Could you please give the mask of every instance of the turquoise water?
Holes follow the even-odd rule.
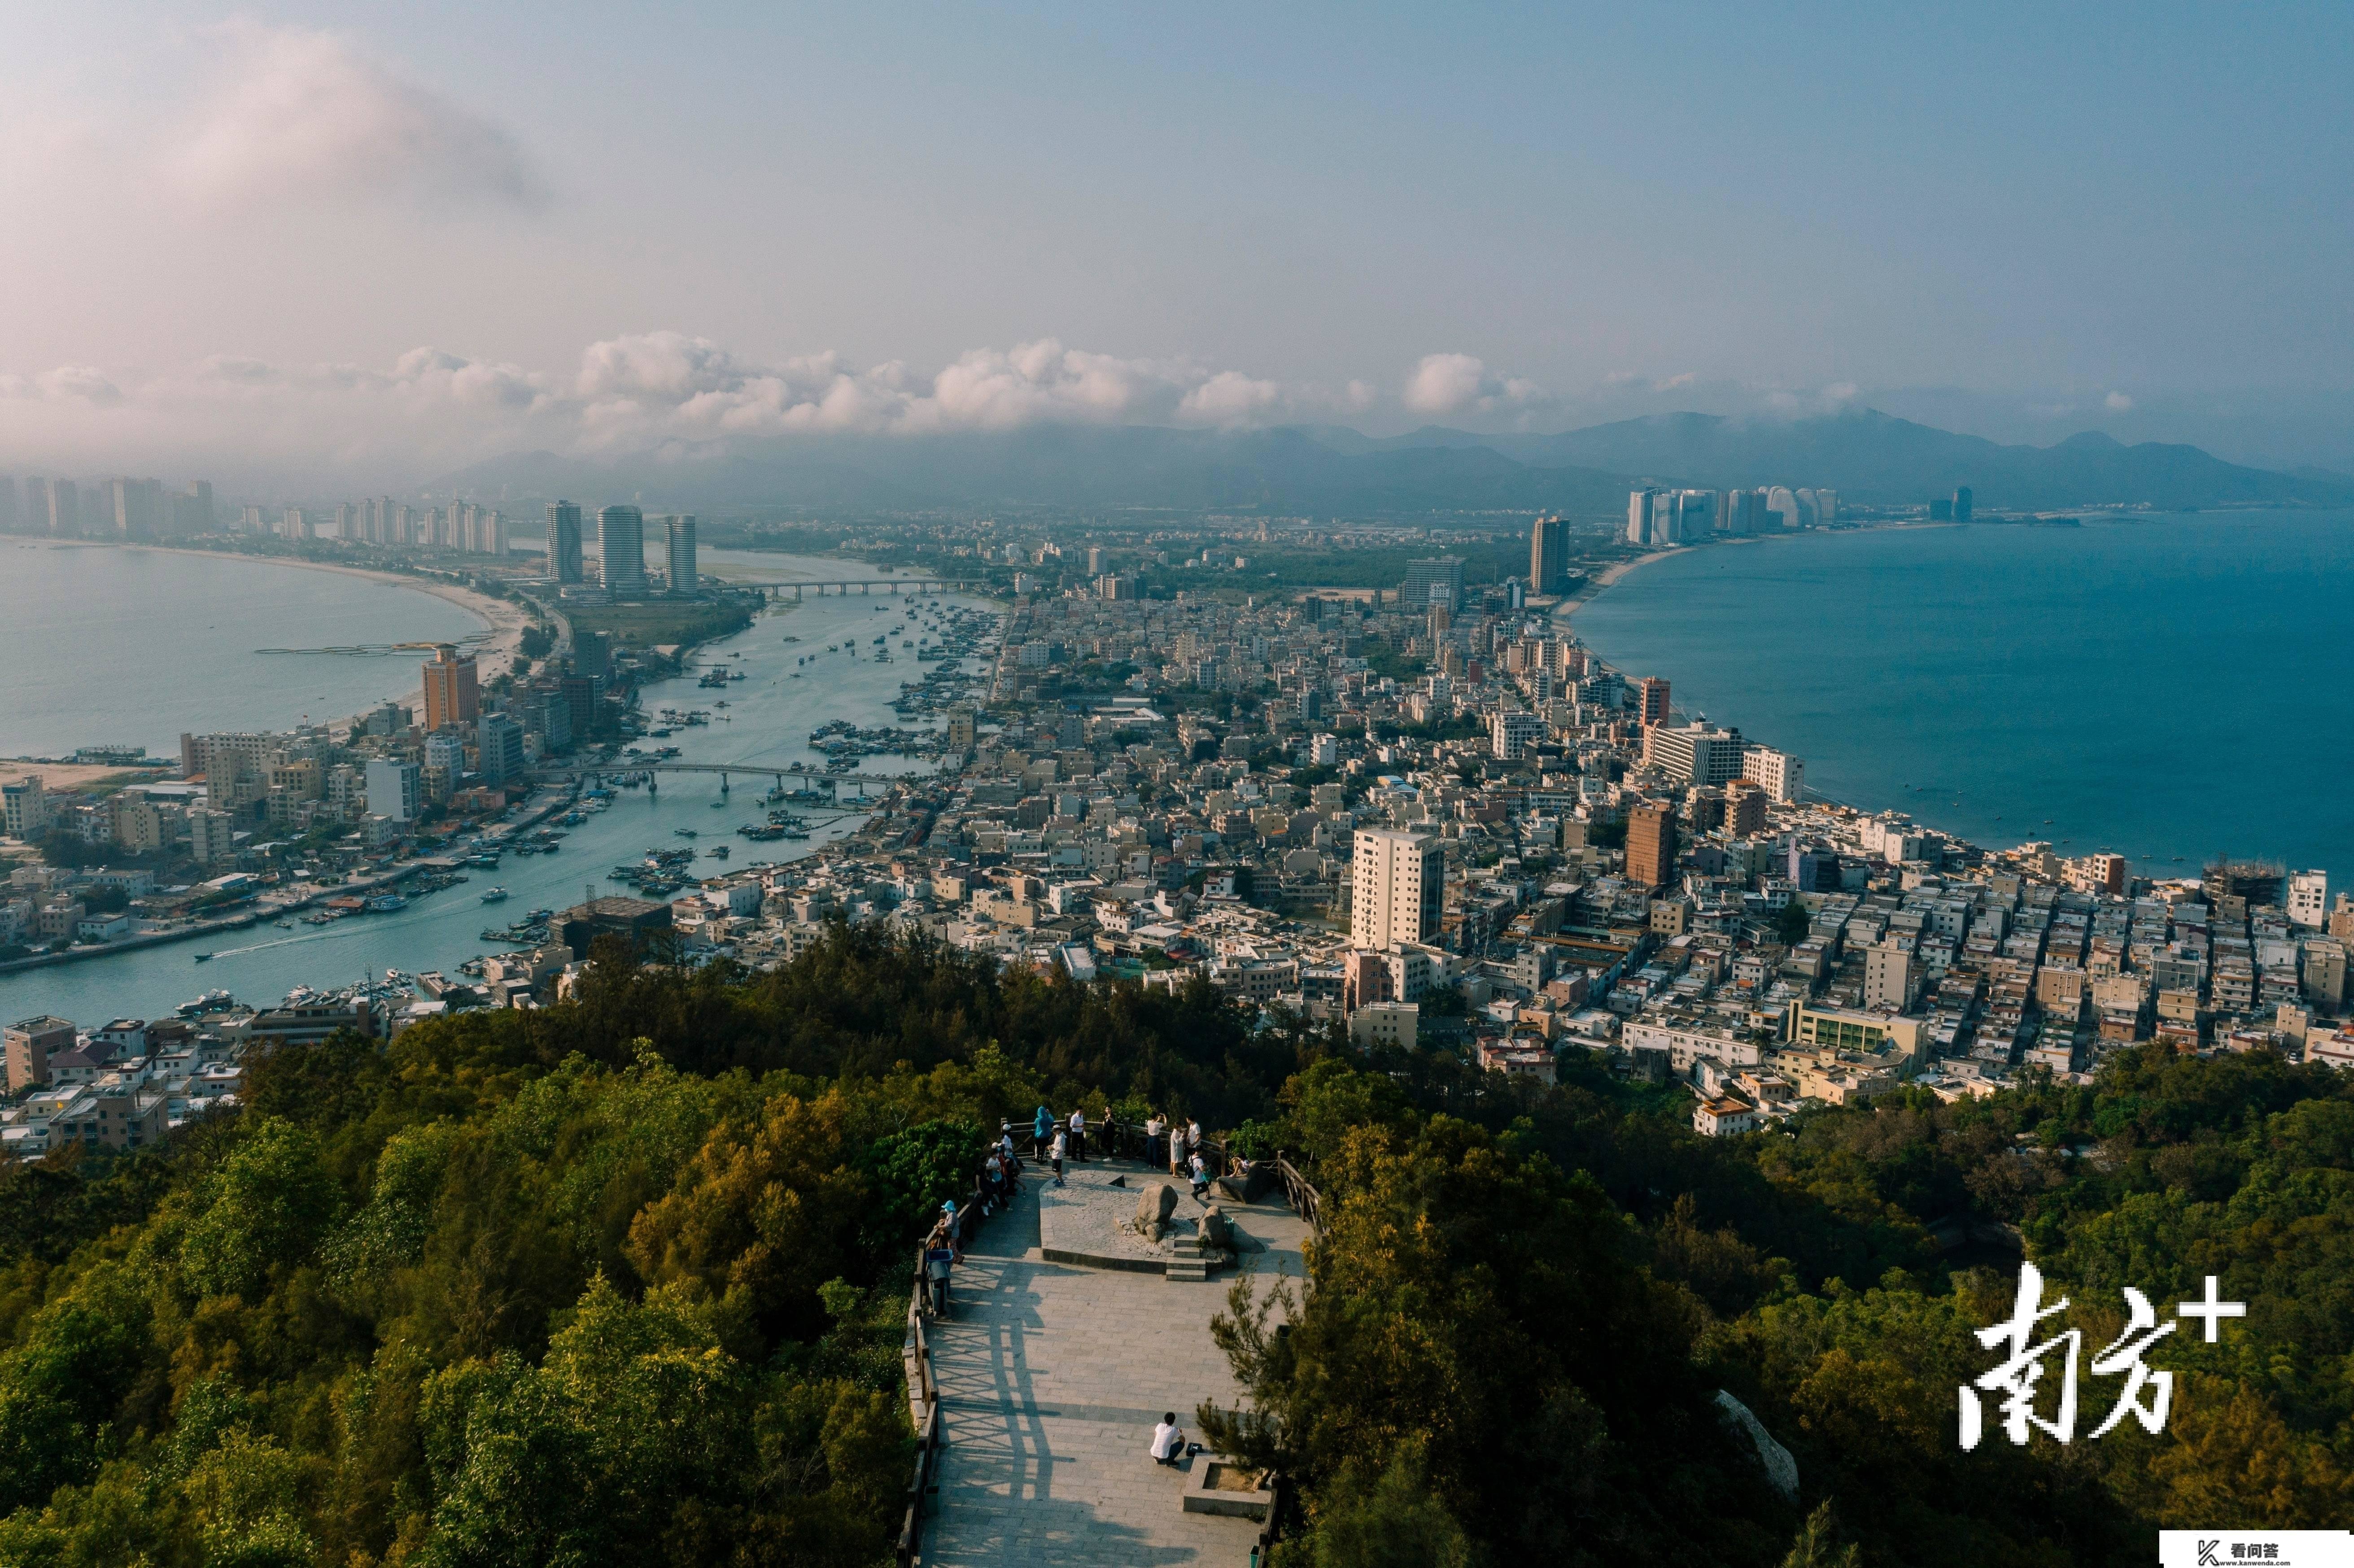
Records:
[[[762,782],[738,780],[728,795],[703,776],[665,776],[659,794],[624,790],[607,812],[587,815],[554,855],[508,856],[498,869],[472,869],[469,883],[421,898],[401,911],[282,929],[269,926],[0,977],[0,1019],[50,1012],[90,1025],[118,1015],[153,1016],[204,991],[224,987],[246,1002],[272,1003],[297,984],[332,988],[387,969],[451,971],[468,957],[513,946],[480,936],[535,907],[567,907],[592,884],[598,894],[628,892],[607,873],[652,849],[683,847],[677,829],[695,830],[697,849],[730,845],[731,860],[698,859],[705,875],[758,861],[795,860],[859,825],[862,816],[845,813],[804,842],[751,842],[734,834],[737,825],[763,820]],[[924,728],[929,721],[899,719],[888,707],[901,685],[930,671],[897,646],[910,604],[938,605],[941,599],[882,596],[815,599],[763,614],[746,632],[705,646],[705,652],[744,668],[748,677],[724,693],[699,688],[690,676],[651,684],[642,691],[643,708],[712,708],[716,721],[649,744],[680,746],[683,762],[810,763],[822,758],[807,746],[808,732],[832,720]],[[732,577],[774,581],[843,576],[843,562],[777,555],[705,552],[705,564]],[[264,575],[282,601],[307,589],[334,596],[347,577],[225,560],[227,569]],[[307,693],[328,660],[279,657],[261,662],[288,692]],[[289,697],[254,693],[245,724],[276,728]],[[121,732],[143,738],[169,721],[167,711],[126,712]],[[904,758],[864,758],[867,774],[898,773],[929,768]],[[455,609],[416,590],[387,588],[427,610]],[[872,660],[871,638],[891,630],[891,662]],[[168,681],[150,683],[157,702],[186,700]],[[510,890],[505,903],[483,906],[479,895],[493,884]],[[823,655],[825,647],[856,640],[861,656]],[[85,554],[127,561],[150,553],[106,549]],[[7,724],[0,721],[0,750],[21,750]],[[195,953],[209,948],[217,956],[199,966]],[[813,826],[833,814],[808,810]]]
[[[2122,852],[2142,875],[2186,875],[2216,853],[2270,856],[2354,881],[2354,513],[2179,514],[2053,528],[1992,524],[1804,535],[1692,550],[1635,571],[1575,616],[1574,629],[1615,666],[1671,680],[1676,706],[1805,758],[1810,789],[1872,810],[1888,807],[1993,848],[2045,839],[2064,853]]]
[[[57,756],[90,744],[141,744],[154,755],[177,758],[179,734],[289,728],[298,722],[345,719],[385,699],[409,700],[419,687],[421,653],[380,657],[262,655],[259,648],[348,645],[463,637],[483,630],[481,619],[448,600],[380,580],[252,559],[129,547],[0,538],[0,623],[7,631],[0,663],[0,756]]]

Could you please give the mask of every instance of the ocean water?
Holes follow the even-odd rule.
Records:
[[[0,756],[58,756],[91,744],[141,744],[156,756],[177,758],[179,734],[287,728],[302,720],[345,719],[383,699],[405,700],[418,689],[422,652],[376,657],[263,655],[258,648],[342,646],[464,637],[483,630],[481,619],[446,599],[377,580],[248,558],[5,537],[0,550]]]
[[[2042,839],[2066,855],[2112,849],[2147,876],[2188,875],[2220,852],[2331,870],[2334,886],[2354,884],[2354,514],[2262,512],[2160,515],[2069,528],[1988,524],[1795,535],[1694,549],[1638,569],[1574,615],[1574,630],[1620,670],[1670,678],[1676,707],[1803,758],[1815,793],[1864,809],[1902,809],[1918,821],[1996,848]]]
[[[714,777],[663,775],[659,791],[622,790],[608,811],[586,816],[553,855],[508,856],[498,869],[470,869],[468,883],[419,899],[398,912],[366,915],[323,926],[264,926],[0,977],[0,1019],[50,1012],[91,1025],[116,1016],[153,1017],[209,989],[229,989],[240,1001],[269,1005],[297,985],[334,987],[389,969],[453,971],[465,958],[514,947],[481,935],[535,908],[576,905],[585,891],[627,893],[609,874],[652,848],[730,846],[729,861],[698,856],[701,874],[801,858],[861,824],[864,813],[801,809],[816,831],[808,842],[756,842],[736,836],[736,826],[763,821],[765,780],[738,779],[725,794]],[[898,718],[889,707],[902,685],[930,672],[898,643],[919,633],[904,611],[942,604],[944,596],[852,595],[778,605],[742,633],[705,645],[702,655],[743,668],[748,677],[719,693],[685,675],[643,688],[643,709],[710,709],[714,721],[646,744],[680,746],[680,761],[784,765],[823,760],[807,743],[810,731],[832,720],[925,729],[938,721]],[[258,661],[275,684],[252,694],[242,726],[282,727],[291,705],[334,675],[308,666],[376,662],[278,656]],[[835,561],[773,554],[704,552],[705,566],[739,579],[773,581],[864,574]],[[261,577],[283,613],[307,590],[336,599],[352,578],[224,559],[222,567]],[[175,747],[180,722],[171,716],[187,697],[167,682],[150,683],[154,710],[123,709],[116,732],[143,737],[160,727]],[[863,759],[868,775],[928,770],[930,764],[894,756]],[[0,705],[0,753],[41,749],[15,738],[12,705]],[[387,588],[419,614],[456,608],[416,590]],[[127,563],[146,553],[106,548],[80,553]],[[493,885],[509,889],[507,901],[484,906],[480,895]],[[875,661],[873,638],[888,633],[890,662]],[[257,592],[234,581],[219,592]],[[118,567],[140,584],[139,565]],[[357,701],[325,711],[347,715]]]

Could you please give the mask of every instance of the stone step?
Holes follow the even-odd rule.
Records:
[[[1198,1255],[1188,1256],[1181,1255],[1172,1258],[1165,1269],[1164,1277],[1171,1281],[1193,1282],[1205,1282],[1210,1277],[1209,1261]]]

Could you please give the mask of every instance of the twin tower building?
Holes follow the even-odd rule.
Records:
[[[602,507],[597,516],[601,585],[612,599],[644,599],[655,595],[645,564],[645,520],[639,506],[623,504]],[[556,501],[546,506],[546,554],[550,577],[559,585],[585,585],[588,580],[583,555],[583,508],[569,501]],[[666,528],[667,593],[671,597],[693,597],[699,589],[695,516],[673,514],[661,519]]]

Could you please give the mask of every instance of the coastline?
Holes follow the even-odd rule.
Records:
[[[1558,601],[1545,612],[1550,616],[1570,616],[1635,571],[1657,561],[1704,549],[1787,542],[1817,535],[1829,535],[1890,531],[1943,529],[1967,525],[1946,522],[1897,521],[1789,532],[1778,532],[1710,538],[1689,545],[1651,551],[1643,556],[1616,564]]]
[[[460,607],[482,620],[490,632],[489,640],[474,648],[479,682],[485,686],[499,674],[514,671],[526,617],[521,606],[452,584],[398,573],[324,562],[149,544],[129,544],[102,541],[60,541],[85,546],[200,556],[208,559],[235,558],[260,565],[333,573],[368,579],[426,593]],[[403,698],[411,708],[422,710],[423,690],[420,675],[419,684]]]

